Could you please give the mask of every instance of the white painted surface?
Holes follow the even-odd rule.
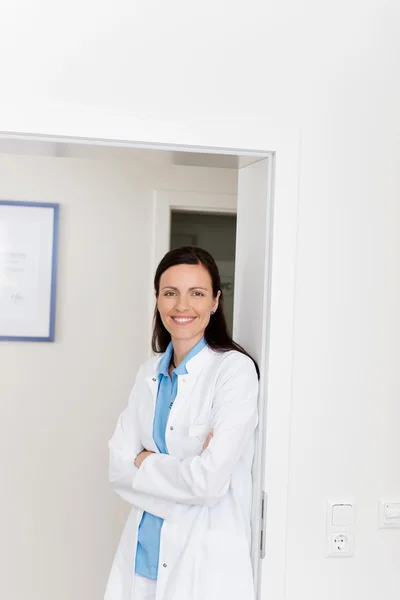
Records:
[[[256,451],[253,466],[252,552],[253,570],[257,593],[260,594],[261,574],[261,537],[266,537],[266,531],[261,535],[261,507],[265,465],[264,453],[265,449],[265,431],[267,408],[269,325],[271,305],[270,298],[272,235],[272,183],[275,159],[271,156],[240,170],[238,180],[238,199],[235,274],[234,339],[251,353],[257,362],[260,370],[259,409],[259,425],[256,437]]]
[[[269,380],[267,488],[270,492],[267,557],[262,597],[275,600],[398,599],[400,572],[395,558],[400,554],[398,531],[378,531],[377,498],[399,498],[398,472],[400,403],[399,338],[399,189],[400,80],[397,76],[400,49],[398,1],[280,2],[266,3],[261,0],[229,3],[229,21],[225,3],[204,2],[196,8],[184,1],[135,3],[124,0],[100,3],[88,0],[60,5],[42,2],[6,2],[1,27],[2,84],[0,130],[71,135],[165,143],[277,150],[277,166],[272,293],[271,350]],[[332,561],[324,558],[324,511],[327,497],[354,497],[357,502],[357,553],[351,561]],[[297,189],[300,197],[295,296],[292,275]],[[296,140],[302,130],[301,160],[298,166]],[[292,408],[291,435],[288,443],[287,426]],[[290,319],[294,307],[295,331]]]
[[[128,148],[122,148],[106,146],[96,143],[88,144],[83,139],[74,143],[65,141],[52,143],[42,140],[22,139],[17,136],[11,137],[0,133],[0,153],[25,155],[54,156],[72,158],[82,158],[93,159],[104,158],[108,160],[111,156],[116,159],[121,158],[126,159],[128,153],[131,160],[154,165],[173,165],[237,169],[257,161],[259,157],[252,155],[217,154],[162,149]]]
[[[192,211],[197,213],[201,212],[223,214],[223,213],[236,214],[237,202],[237,171],[236,173],[236,188],[234,193],[223,194],[209,193],[188,190],[183,192],[178,190],[156,190],[154,194],[154,212],[155,216],[154,249],[154,265],[156,266],[163,256],[169,250],[171,215],[172,209]]]
[[[0,470],[2,474],[2,491],[0,495],[0,558],[1,562],[0,599],[20,600],[99,600],[103,595],[112,560],[128,508],[111,490],[108,483],[108,442],[119,414],[125,405],[139,364],[145,359],[148,348],[149,300],[153,272],[149,249],[152,232],[152,186],[170,189],[235,194],[237,186],[237,171],[165,166],[147,166],[130,162],[0,155],[0,198],[60,203],[60,229],[55,343],[0,343]]]

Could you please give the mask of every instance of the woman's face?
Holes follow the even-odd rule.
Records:
[[[183,264],[171,267],[164,272],[160,279],[159,295],[157,301],[157,305],[163,324],[171,335],[172,340],[192,340],[194,345],[202,338],[211,316],[211,312],[216,310],[218,306],[219,290],[216,298],[213,297],[212,282],[207,269],[200,264],[192,265]]]

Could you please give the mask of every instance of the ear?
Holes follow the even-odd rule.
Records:
[[[212,310],[213,310],[215,313],[218,308],[220,295],[221,295],[221,291],[219,290],[216,297],[215,302],[215,303]]]

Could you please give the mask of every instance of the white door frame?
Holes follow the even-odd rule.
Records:
[[[155,268],[160,260],[169,249],[170,242],[171,210],[179,210],[197,212],[236,214],[237,202],[237,195],[235,194],[167,190],[154,190],[153,195],[153,221],[154,225],[153,236],[153,252],[154,252],[152,264]]]
[[[253,480],[252,519],[252,545],[251,552],[254,579],[256,586],[257,598],[261,598],[261,585],[262,559],[265,551],[266,523],[265,467],[266,461],[265,450],[267,431],[269,342],[271,307],[271,264],[273,244],[272,228],[273,222],[273,204],[274,156],[271,155],[239,170],[238,185],[238,207],[235,276],[234,326],[233,331],[235,340],[245,348],[258,362],[260,369],[259,410],[259,426],[256,432],[256,449],[252,472]],[[260,557],[260,548],[264,551]]]
[[[91,111],[47,110],[24,117],[24,131],[21,131],[21,113],[8,114],[7,130],[0,132],[0,138],[27,140],[56,143],[63,142],[148,149],[259,157],[264,158],[273,153],[275,161],[272,270],[271,277],[269,362],[266,366],[268,399],[267,414],[266,455],[269,459],[265,475],[265,483],[268,494],[268,508],[266,538],[266,556],[262,568],[261,597],[285,600],[288,489],[290,470],[290,444],[292,396],[292,377],[298,207],[298,189],[301,131],[274,126],[272,117],[268,127],[264,122],[263,127],[249,126],[248,132],[216,126],[211,134],[200,124],[189,129],[161,121],[146,121],[135,115],[117,114],[101,114]]]

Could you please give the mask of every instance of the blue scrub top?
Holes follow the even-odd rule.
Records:
[[[207,345],[203,337],[185,357],[183,361],[172,371],[171,379],[168,372],[173,352],[172,341],[168,346],[164,355],[159,364],[158,377],[159,383],[153,425],[153,439],[160,453],[169,454],[165,438],[166,427],[171,409],[177,394],[178,375],[187,374],[186,363]],[[163,523],[163,519],[144,511],[139,527],[137,551],[135,569],[136,574],[153,580],[157,579],[160,545],[161,530]]]

